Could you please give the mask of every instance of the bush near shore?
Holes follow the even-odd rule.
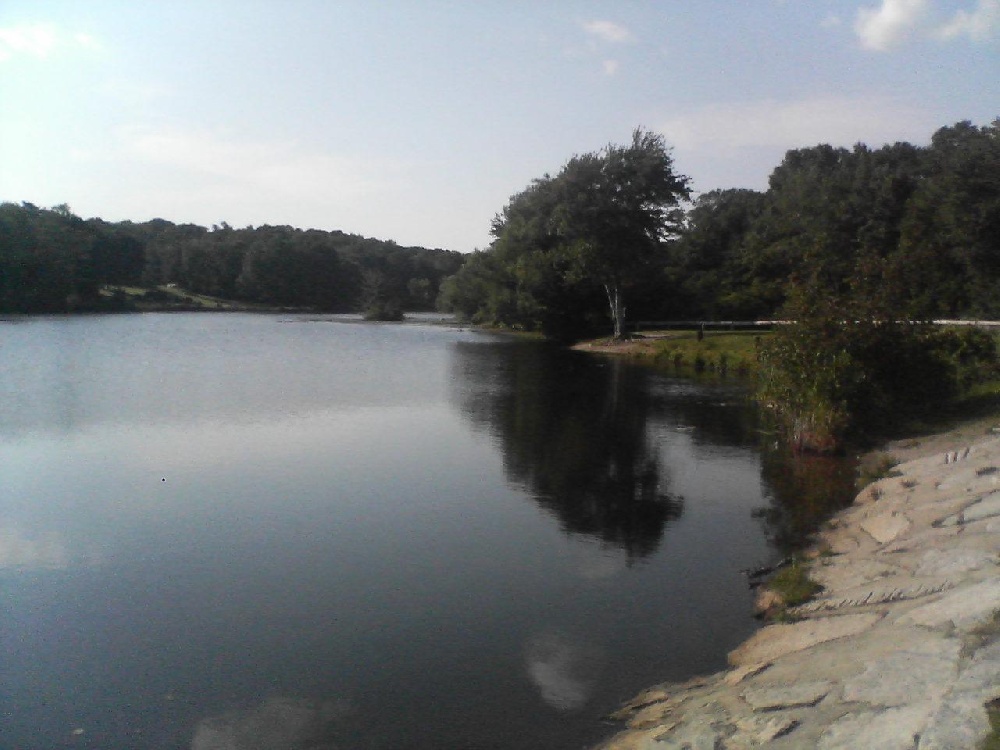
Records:
[[[701,331],[695,330],[645,331],[626,341],[598,340],[582,345],[581,349],[625,356],[661,367],[677,375],[707,375],[744,378],[755,385],[755,397],[795,449],[806,452],[833,453],[843,450],[847,443],[867,442],[913,426],[968,402],[995,401],[1000,393],[1000,348],[994,332],[966,327],[945,327],[872,318],[845,319],[843,308],[831,303],[819,303],[823,310],[812,309],[795,324],[768,331]]]

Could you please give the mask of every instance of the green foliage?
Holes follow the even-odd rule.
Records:
[[[30,204],[17,205],[5,203],[0,206],[0,312],[63,312],[92,308],[97,304],[101,269],[95,265],[93,234],[82,220],[75,216],[63,205],[59,211],[40,209]]]
[[[981,750],[1000,750],[1000,698],[992,700],[986,705],[990,728],[989,734],[985,737],[980,746]]]
[[[380,273],[383,298],[408,310],[449,309],[474,322],[573,338],[597,334],[612,320],[616,335],[623,335],[625,313],[633,320],[764,319],[777,317],[796,294],[796,279],[807,279],[818,298],[877,300],[890,317],[851,314],[852,319],[931,321],[936,318],[1000,318],[1000,119],[981,127],[965,121],[938,130],[925,148],[897,142],[874,150],[860,143],[851,149],[822,145],[788,151],[770,176],[768,191],[722,190],[704,192],[682,216],[681,203],[689,194],[688,178],[675,173],[671,153],[660,136],[638,129],[631,142],[572,157],[556,176],[544,175],[512,198],[493,222],[491,248],[467,256],[346,234],[278,226],[209,228],[157,219],[139,224],[80,219],[65,205],[45,210],[29,204],[0,203],[0,312],[56,312],[105,308],[122,302],[99,292],[102,285],[155,287],[173,283],[196,294],[272,306],[295,306],[328,311],[363,310],[371,306],[364,290],[366,274]],[[838,356],[824,344],[801,353],[822,360],[830,381],[813,385],[819,393],[807,430],[843,431],[853,420],[844,413],[844,397],[879,386],[890,373],[867,379],[864,349],[879,336],[854,330]],[[939,340],[934,356],[953,370],[954,387],[966,388],[984,377],[986,339]]]
[[[677,240],[653,245],[643,216],[606,189],[623,170],[649,166],[627,154],[651,153],[632,145],[574,157],[556,177],[544,176],[513,198],[494,223],[493,263],[470,259],[470,269],[450,282],[457,308],[471,319],[523,328],[588,332],[580,314],[600,298],[616,319],[627,292],[632,319],[764,319],[777,317],[794,291],[793,279],[814,278],[817,295],[861,295],[860,280],[869,277],[865,292],[903,320],[923,321],[943,317],[1000,317],[1000,120],[980,128],[965,122],[938,130],[927,148],[899,143],[873,150],[860,143],[851,150],[824,145],[789,151],[772,173],[768,191],[720,190],[702,193],[678,225],[677,204],[663,203],[657,219]],[[815,415],[835,427],[842,419],[833,404],[826,415]],[[683,178],[676,178],[673,195],[683,195]]]
[[[653,350],[655,359],[658,364],[671,366],[679,370],[691,369],[725,375],[748,376],[756,371],[758,342],[770,335],[753,332],[708,332],[700,339],[696,331],[678,331],[665,334],[654,343]]]
[[[679,230],[681,220],[680,201],[688,195],[687,178],[675,174],[669,150],[660,136],[638,128],[629,146],[610,145],[600,151],[572,157],[555,178],[547,175],[532,182],[525,190],[514,196],[492,223],[493,243],[488,251],[474,254],[459,273],[445,284],[443,299],[452,309],[477,322],[526,330],[540,330],[555,338],[576,338],[596,331],[603,321],[602,306],[611,318],[616,336],[624,334],[625,295],[651,277],[660,276],[666,240]]]
[[[768,588],[779,594],[785,607],[793,607],[805,603],[813,598],[823,587],[809,576],[808,567],[795,559],[791,564],[779,570],[768,583]]]
[[[860,264],[879,267],[879,297],[907,318],[924,320],[937,317],[1000,317],[1000,120],[982,128],[966,122],[940,129],[925,148],[899,143],[873,150],[860,143],[851,150],[824,145],[789,151],[771,176],[767,193],[733,190],[703,193],[688,213],[686,228],[671,260],[668,276],[681,292],[680,303],[688,318],[765,318],[774,316],[788,298],[790,277],[820,274],[825,293],[839,295],[849,289]]]
[[[378,302],[366,308],[363,315],[365,320],[386,322],[401,321],[404,319],[404,312],[399,305],[390,301]]]
[[[669,274],[673,287],[678,290],[679,301],[685,317],[711,319],[752,319],[770,314],[774,308],[773,302],[764,301],[755,289],[749,273],[745,248],[752,226],[768,205],[765,194],[750,190],[717,190],[699,195],[688,213],[685,230],[673,249]]]
[[[328,311],[362,310],[362,277],[369,272],[381,274],[385,291],[399,307],[415,310],[433,310],[440,281],[460,268],[461,254],[423,248],[402,248],[392,243],[341,233],[268,226],[234,229],[225,224],[212,230],[193,225],[178,225],[159,219],[141,224],[126,222],[111,224],[95,218],[84,222],[63,205],[49,210],[25,204],[0,203],[0,312],[62,312],[86,309],[122,309],[123,300],[100,292],[101,286],[142,286],[153,288],[174,284],[196,295],[273,306],[299,307]]]
[[[762,347],[759,368],[758,399],[773,411],[795,448],[826,453],[839,450],[847,438],[884,431],[886,427],[933,405],[947,402],[987,371],[996,370],[996,349],[992,336],[974,331],[941,330],[905,319],[901,313],[886,308],[882,301],[866,291],[878,280],[866,275],[850,292],[835,297],[827,294],[816,278],[795,287],[785,313],[792,323],[781,327]]]

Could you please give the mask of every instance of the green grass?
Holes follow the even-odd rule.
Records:
[[[990,733],[986,736],[980,746],[980,750],[1000,750],[1000,697],[986,704],[986,707],[991,729]]]
[[[770,333],[755,331],[729,332],[705,332],[700,341],[697,330],[682,331],[644,332],[645,337],[654,338],[651,350],[657,364],[668,366],[680,370],[692,370],[696,372],[709,372],[721,375],[731,374],[745,376],[752,375],[756,368],[758,342]]]
[[[132,286],[107,286],[101,289],[102,296],[110,297],[117,292],[124,294],[127,302],[139,310],[160,310],[176,308],[214,310],[251,309],[258,306],[191,292],[174,285],[161,285],[149,288]]]
[[[804,603],[812,599],[823,587],[809,576],[808,567],[797,561],[778,571],[768,583],[768,587],[780,595],[786,607],[793,607]]]

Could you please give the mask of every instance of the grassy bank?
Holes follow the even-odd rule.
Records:
[[[114,286],[104,286],[99,293],[109,309],[124,311],[245,311],[265,312],[287,310],[288,308],[241,302],[195,293],[173,285],[162,285],[154,287]]]
[[[722,376],[750,377],[755,372],[759,342],[771,334],[763,331],[708,331],[701,334],[695,330],[671,330],[667,331],[645,331],[627,340],[618,342],[604,339],[587,342],[576,347],[582,350],[622,355],[670,369],[680,374],[711,373]]]

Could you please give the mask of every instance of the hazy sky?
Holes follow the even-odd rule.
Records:
[[[50,206],[66,202],[79,216],[144,221],[158,216],[179,223],[247,225],[278,224],[347,231],[399,242],[466,251],[487,246],[491,218],[536,176],[557,172],[572,155],[627,141],[637,125],[662,133],[673,147],[676,166],[699,191],[729,187],[766,188],[768,175],[790,147],[907,141],[925,145],[936,128],[967,119],[984,126],[1000,115],[1000,0],[665,0],[642,2],[359,0],[84,0],[1,0],[0,5],[0,200]]]

